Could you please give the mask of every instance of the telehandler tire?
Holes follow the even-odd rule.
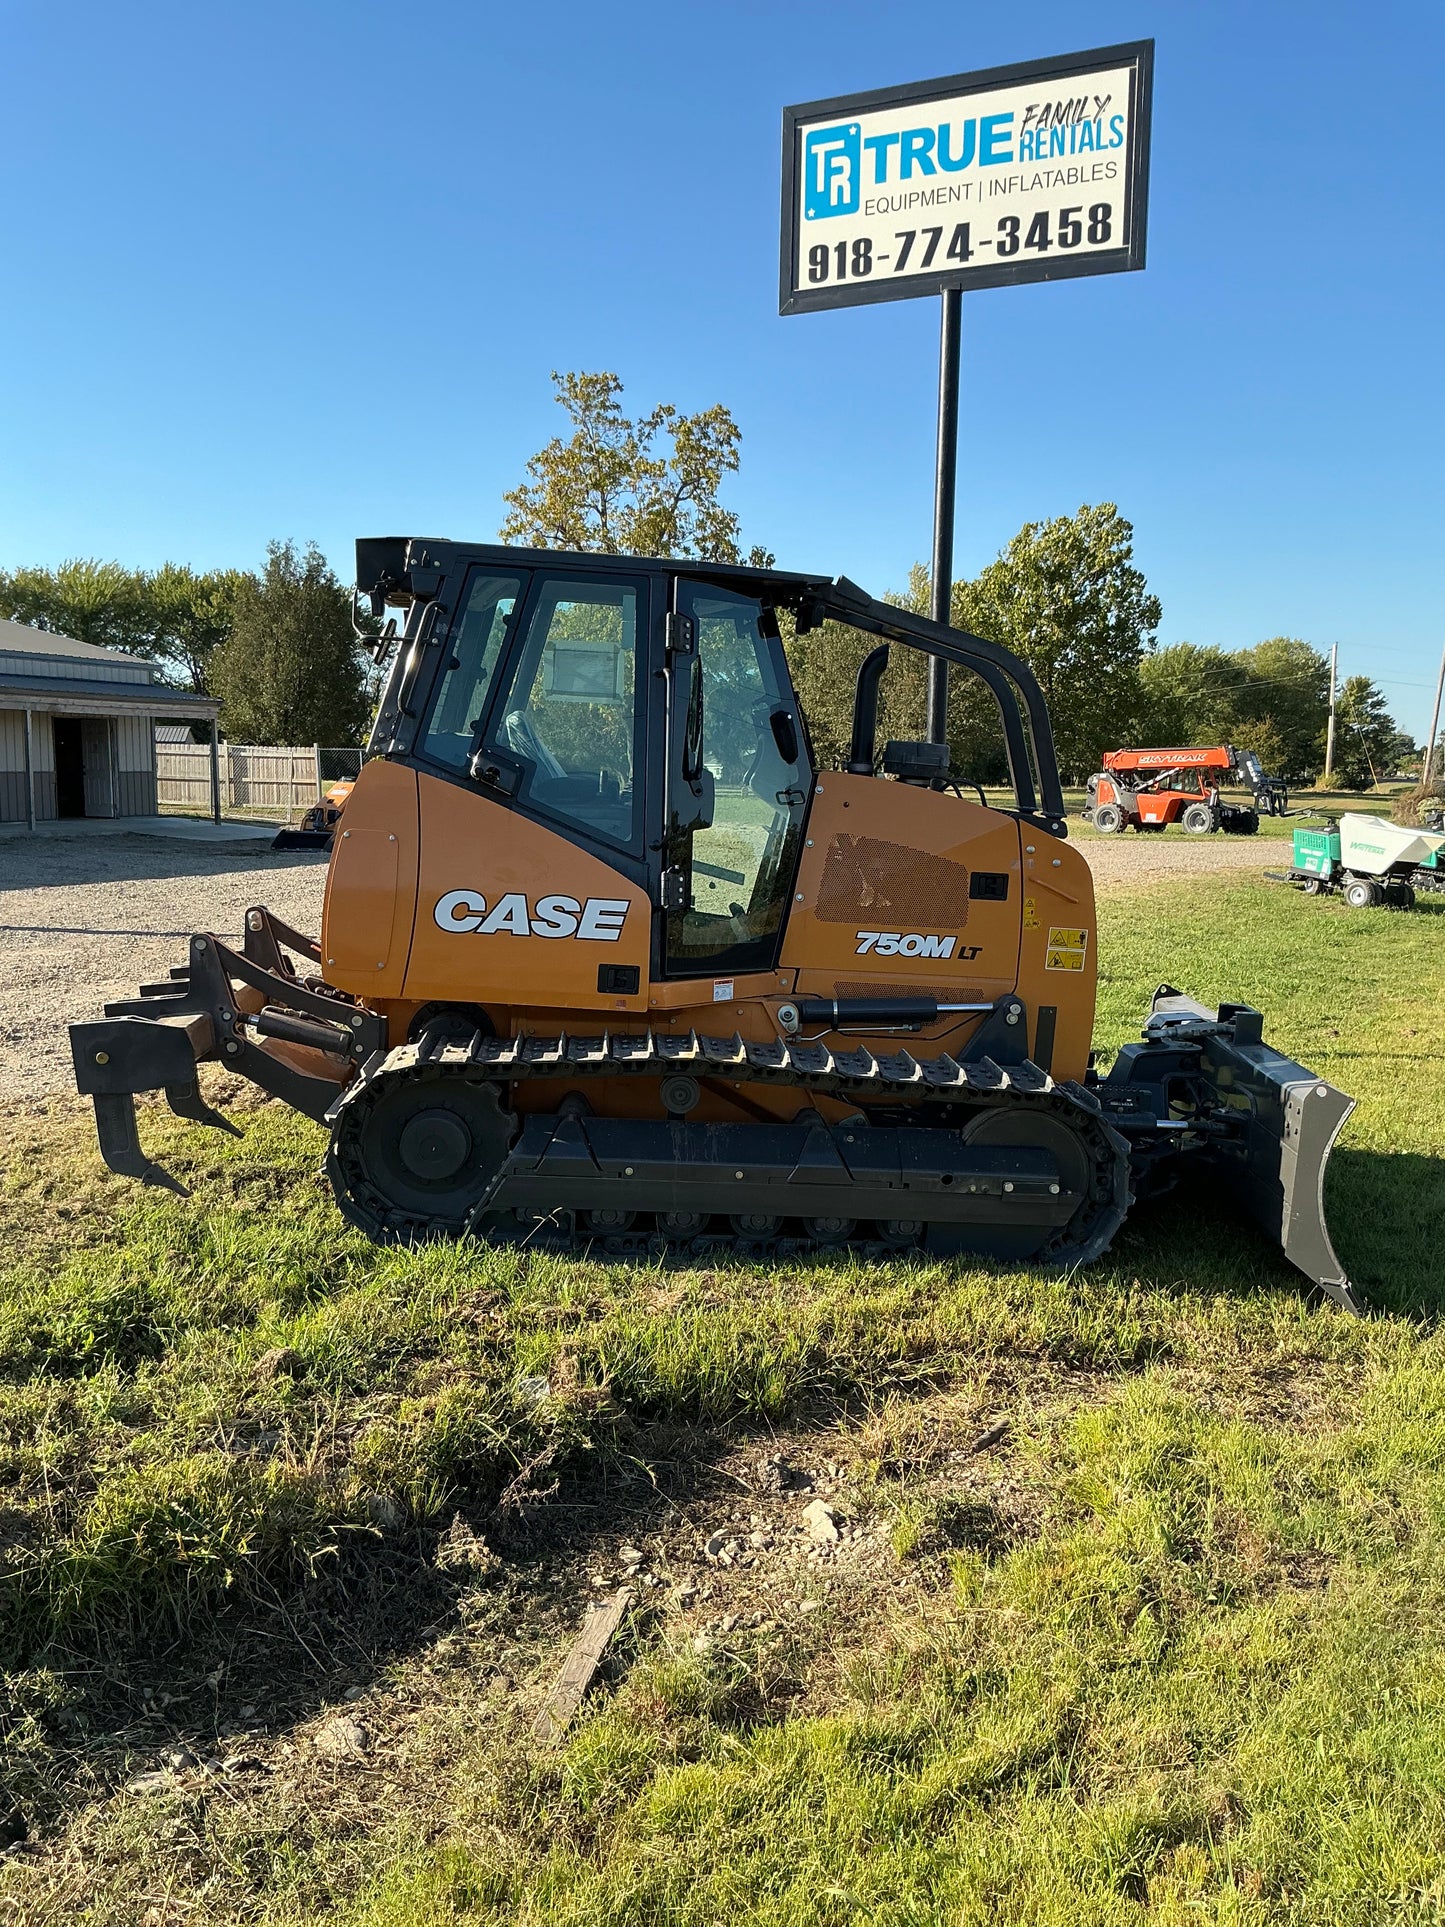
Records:
[[[1094,828],[1102,834],[1121,834],[1125,825],[1123,810],[1116,804],[1104,804],[1096,807],[1093,813]]]
[[[1216,827],[1215,814],[1208,804],[1201,803],[1189,805],[1184,811],[1180,820],[1183,828],[1189,833],[1198,835],[1212,833]]]

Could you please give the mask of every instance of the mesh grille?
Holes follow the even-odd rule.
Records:
[[[889,928],[957,929],[967,920],[969,871],[962,865],[936,855],[881,840],[839,834],[827,851],[815,915],[822,921],[845,923],[877,923]]]

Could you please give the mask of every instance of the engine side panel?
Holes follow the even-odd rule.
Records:
[[[552,1011],[643,1012],[647,1007],[652,911],[644,892],[603,861],[551,830],[474,791],[422,774],[418,778],[421,848],[414,937],[402,995],[408,1000],[530,1007]],[[635,991],[600,988],[601,966],[636,970]]]
[[[947,1002],[986,1002],[1017,990],[1028,1006],[1030,1047],[1058,1078],[1082,1078],[1087,1065],[1096,983],[1094,896],[1088,864],[1077,850],[998,811],[956,797],[881,779],[828,772],[815,789],[781,963],[796,974],[797,994],[863,998],[913,992]],[[933,1050],[962,1048],[979,1020],[955,1016],[919,1034]]]
[[[947,1002],[990,1002],[1016,989],[1019,951],[1021,857],[1017,823],[1000,813],[947,795],[892,781],[828,772],[820,777],[812,801],[781,962],[796,973],[797,995],[854,998],[914,993]],[[959,1047],[977,1020],[954,1016],[920,1034],[934,1050]]]
[[[326,885],[322,925],[322,960],[327,982],[368,1001],[399,997],[404,980],[415,912],[418,863],[418,777],[413,770],[388,761],[367,762],[346,801],[345,821],[334,838]]]

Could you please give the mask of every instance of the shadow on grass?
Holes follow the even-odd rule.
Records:
[[[203,1759],[234,1748],[236,1735],[278,1742],[324,1710],[384,1684],[390,1671],[447,1636],[438,1670],[459,1664],[469,1676],[457,1689],[470,1694],[495,1666],[524,1681],[549,1671],[582,1622],[596,1568],[617,1574],[618,1546],[630,1540],[660,1547],[663,1564],[685,1572],[696,1564],[700,1520],[739,1516],[739,1508],[782,1505],[766,1483],[743,1489],[728,1462],[751,1444],[765,1454],[777,1437],[767,1426],[713,1427],[664,1420],[640,1427],[620,1413],[594,1449],[551,1465],[552,1484],[502,1510],[487,1493],[460,1494],[456,1514],[503,1559],[479,1584],[476,1571],[447,1565],[447,1529],[408,1526],[351,1547],[309,1580],[252,1580],[239,1598],[198,1600],[188,1611],[140,1613],[128,1621],[95,1616],[32,1648],[0,1689],[0,1741],[29,1738],[10,1752],[0,1795],[22,1813],[32,1833],[53,1831],[69,1813],[180,1747]],[[756,1679],[739,1677],[712,1718],[740,1732],[783,1716],[797,1685],[785,1677],[763,1692]],[[959,1509],[958,1544],[981,1543],[1002,1530],[986,1508]],[[633,1626],[650,1625],[662,1595],[642,1593]],[[820,1439],[823,1433],[804,1425],[797,1437]],[[800,1501],[786,1482],[781,1489],[789,1505]]]
[[[1410,1152],[1386,1153],[1343,1147],[1331,1157],[1326,1179],[1326,1219],[1335,1248],[1352,1283],[1376,1311],[1435,1323],[1445,1311],[1445,1160]],[[1133,1269],[1153,1290],[1218,1298],[1260,1290],[1308,1294],[1308,1284],[1249,1215],[1224,1175],[1202,1170],[1187,1172],[1166,1196],[1137,1205],[1111,1255],[1113,1262]]]

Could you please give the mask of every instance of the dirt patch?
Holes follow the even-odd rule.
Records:
[[[239,942],[245,909],[262,900],[286,922],[318,932],[326,861],[314,855],[273,855],[265,845],[202,845],[138,835],[82,841],[7,839],[0,843],[0,1090],[8,1099],[36,1097],[73,1087],[66,1025],[101,1014],[104,1002],[134,995],[140,982],[160,980],[185,959],[185,938],[201,929]]]
[[[469,1770],[492,1783],[525,1776],[549,1755],[531,1728],[591,1603],[626,1585],[634,1601],[588,1698],[605,1701],[649,1655],[672,1650],[728,1685],[712,1717],[743,1729],[830,1704],[843,1670],[897,1622],[916,1626],[949,1599],[947,1552],[968,1543],[996,1550],[1032,1531],[1007,1435],[974,1453],[981,1422],[974,1408],[940,1397],[915,1424],[934,1445],[926,1472],[906,1485],[912,1501],[948,1494],[904,1549],[895,1544],[903,1489],[892,1475],[877,1481],[881,1435],[865,1424],[730,1438],[666,1424],[634,1440],[641,1453],[609,1457],[605,1478],[564,1470],[558,1491],[537,1503],[455,1519],[445,1531],[380,1533],[370,1556],[267,1619],[227,1614],[143,1658],[111,1653],[103,1666],[16,1676],[0,1720],[31,1738],[12,1780],[29,1833],[0,1854],[0,1906],[38,1920],[87,1915],[159,1927],[188,1918],[200,1892],[214,1922],[255,1918],[272,1855],[317,1856],[327,1878],[307,1900],[318,1905],[365,1878],[378,1836],[400,1817],[421,1834],[443,1832]]]

